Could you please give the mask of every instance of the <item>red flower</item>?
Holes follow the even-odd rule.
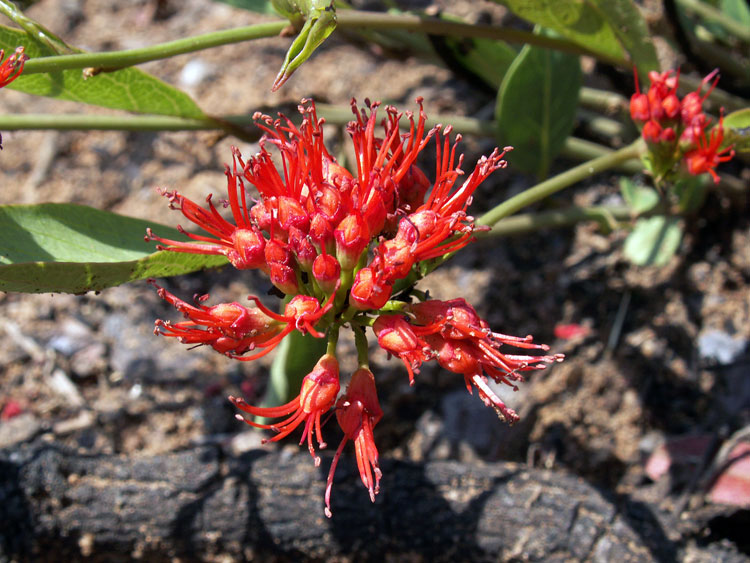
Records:
[[[429,360],[433,357],[429,345],[418,335],[428,333],[429,329],[412,325],[399,315],[381,315],[375,321],[372,328],[378,340],[379,345],[390,354],[397,356],[403,361],[408,371],[410,384],[414,385],[414,374],[419,373],[419,369],[422,363]]]
[[[265,350],[252,358],[261,356],[273,349],[283,336],[282,323],[268,316],[259,308],[247,308],[235,302],[207,307],[199,304],[208,299],[208,294],[196,298],[196,306],[186,303],[156,284],[154,280],[148,280],[156,287],[159,296],[171,304],[189,320],[176,323],[160,320],[155,321],[155,333],[171,337],[176,337],[184,344],[209,345],[219,352],[234,358],[258,347]]]
[[[317,467],[320,463],[320,459],[315,453],[313,439],[316,434],[319,447],[323,449],[326,445],[322,438],[321,427],[321,417],[333,406],[340,389],[339,376],[339,365],[334,355],[326,354],[320,358],[313,369],[303,380],[300,394],[287,404],[276,407],[264,408],[253,407],[242,399],[230,396],[229,400],[239,409],[252,415],[268,418],[289,417],[278,424],[259,424],[238,414],[237,418],[254,427],[274,430],[279,433],[268,441],[278,441],[290,434],[304,421],[305,425],[300,442],[300,446],[307,437],[308,447]]]
[[[382,474],[378,464],[378,452],[374,442],[373,429],[384,415],[378,401],[373,373],[368,369],[361,367],[353,374],[345,395],[338,400],[336,407],[336,416],[344,435],[332,462],[327,481],[325,496],[325,515],[331,518],[330,498],[336,467],[347,441],[352,440],[355,446],[357,464],[362,482],[368,490],[372,503],[379,491],[379,484]]]
[[[630,103],[630,110],[631,118],[636,122],[644,122],[650,119],[650,109],[648,96],[640,91],[638,75],[636,70],[634,67],[634,75],[636,92],[631,96]]]
[[[704,78],[696,91],[688,93],[683,99],[681,103],[681,118],[684,125],[690,125],[696,117],[703,115],[703,111],[702,107],[703,103],[708,97],[716,86],[719,79],[718,69],[715,69]],[[712,83],[704,95],[700,94],[701,88],[713,80]]]
[[[22,73],[25,62],[29,58],[24,52],[24,47],[19,45],[11,56],[2,61],[4,54],[4,50],[0,49],[0,79],[0,88],[6,86],[12,82]]]
[[[503,383],[515,388],[514,382],[523,380],[520,372],[545,368],[547,364],[564,359],[562,355],[531,356],[507,354],[498,350],[503,344],[517,348],[549,350],[546,345],[534,344],[531,335],[523,338],[492,332],[488,325],[463,298],[448,301],[430,300],[408,306],[407,311],[415,318],[410,322],[399,316],[380,316],[373,325],[379,344],[387,351],[402,358],[409,371],[411,382],[414,373],[423,362],[435,357],[441,367],[463,375],[468,390],[472,392],[472,385],[477,387],[480,397],[488,406],[492,406],[502,418],[511,422],[518,420],[518,415],[504,404],[488,385],[485,374],[492,378],[496,383]]]
[[[380,277],[375,269],[371,267],[363,267],[357,273],[350,292],[349,301],[354,308],[365,311],[368,310],[377,310],[383,307],[390,298],[393,288],[392,282]]]
[[[715,171],[716,166],[723,162],[731,160],[735,153],[732,147],[727,147],[722,150],[719,150],[722,144],[724,135],[723,126],[723,116],[721,116],[718,124],[712,128],[709,140],[705,132],[705,124],[701,135],[698,136],[697,147],[685,154],[685,161],[689,173],[693,175],[697,175],[708,172],[711,175],[715,183],[719,183],[719,177]]]
[[[201,228],[211,236],[199,235],[187,232],[179,225],[178,230],[192,239],[199,242],[194,243],[170,240],[154,235],[151,229],[147,230],[146,240],[164,243],[157,249],[199,254],[223,255],[238,269],[258,268],[266,265],[264,252],[266,240],[261,232],[253,223],[249,216],[243,180],[237,176],[237,168],[239,153],[235,147],[233,151],[234,162],[232,171],[227,167],[225,172],[228,182],[229,205],[235,224],[230,223],[221,216],[213,204],[211,196],[207,196],[208,211],[176,191],[170,192],[165,190],[161,193],[169,199],[171,208],[181,210],[186,218]]]
[[[340,222],[334,231],[334,236],[336,243],[336,256],[343,270],[352,270],[359,260],[361,255],[369,244],[371,238],[371,234],[367,225],[362,215],[355,211]]]
[[[28,60],[28,56],[24,52],[24,47],[21,46],[16,48],[15,52],[3,61],[4,50],[0,48],[0,77],[0,88],[6,86],[12,82],[21,74],[26,60]],[[0,135],[0,149],[2,149],[2,138]]]

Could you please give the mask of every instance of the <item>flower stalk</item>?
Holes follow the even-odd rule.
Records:
[[[32,59],[27,66],[27,73],[56,72],[64,70],[90,68],[113,70],[229,44],[276,36],[289,25],[289,21],[274,21],[226,30],[217,31],[146,47],[111,52],[70,54]],[[530,32],[493,26],[462,23],[415,15],[368,12],[353,10],[340,10],[337,15],[339,29],[355,31],[362,29],[379,30],[390,30],[397,29],[434,35],[495,39],[521,44],[532,44],[571,53],[591,56],[608,63],[627,68],[627,60],[617,57],[610,57],[590,51],[584,47],[567,40],[536,35]]]
[[[502,219],[524,208],[589,177],[612,168],[632,159],[640,157],[645,149],[643,141],[640,138],[626,147],[584,163],[545,181],[503,202],[477,219],[476,224],[482,226],[493,226]]]

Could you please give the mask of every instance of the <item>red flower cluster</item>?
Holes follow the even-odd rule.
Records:
[[[381,315],[374,321],[373,328],[381,348],[400,358],[408,369],[411,383],[421,364],[434,358],[445,369],[463,375],[468,391],[472,393],[472,385],[478,389],[479,395],[486,405],[493,407],[501,418],[511,423],[519,419],[518,415],[504,404],[488,385],[486,374],[496,383],[503,383],[517,389],[513,381],[524,381],[520,372],[545,368],[547,364],[564,359],[562,355],[527,356],[506,354],[499,351],[500,346],[505,344],[518,348],[548,350],[546,345],[534,344],[531,336],[520,338],[492,332],[488,325],[464,299],[460,298],[448,301],[430,300],[405,306],[405,315]]]
[[[658,176],[663,177],[673,169],[675,164],[683,161],[688,172],[693,175],[709,173],[715,182],[720,180],[714,169],[722,162],[730,160],[735,154],[731,147],[722,148],[724,133],[722,116],[717,125],[712,128],[709,137],[707,131],[710,120],[703,111],[703,103],[719,81],[717,69],[703,79],[698,89],[681,99],[676,94],[679,81],[679,70],[675,75],[672,70],[661,73],[653,71],[648,74],[651,83],[647,93],[641,93],[636,72],[636,92],[632,96],[630,102],[631,117],[640,128],[643,138],[649,145],[651,166]],[[710,83],[707,91],[701,95],[702,88]]]
[[[3,61],[4,50],[0,48],[0,88],[4,87],[12,82],[22,73],[24,65],[28,57],[24,52],[24,46],[16,47],[15,52]],[[0,149],[2,149],[2,138],[0,135]]]
[[[326,490],[326,514],[330,516],[330,495],[335,470],[346,443],[352,440],[362,481],[374,501],[381,477],[373,432],[383,413],[378,403],[374,376],[368,367],[366,339],[356,338],[360,363],[341,398],[335,346],[340,328],[351,327],[360,334],[371,326],[382,348],[404,360],[412,382],[422,363],[434,359],[448,370],[462,374],[470,391],[476,386],[483,401],[511,423],[519,417],[496,396],[487,379],[513,386],[523,371],[542,368],[562,356],[519,356],[499,352],[501,344],[523,349],[548,349],[533,343],[531,337],[517,338],[492,332],[464,300],[421,302],[392,301],[398,282],[420,271],[420,265],[462,248],[473,240],[474,222],[466,212],[475,190],[492,172],[506,166],[505,151],[495,150],[463,178],[462,156],[457,154],[458,135],[450,142],[451,127],[426,130],[421,98],[417,115],[386,106],[384,119],[378,119],[379,104],[367,102],[364,110],[351,103],[355,118],[348,126],[356,157],[357,173],[351,173],[339,165],[323,144],[323,125],[312,102],[304,101],[299,108],[303,118],[299,127],[281,114],[277,120],[257,113],[255,118],[264,133],[258,154],[245,161],[235,148],[231,167],[227,166],[228,195],[223,204],[232,218],[225,218],[209,196],[205,208],[174,191],[163,191],[170,204],[204,232],[195,234],[178,227],[188,240],[166,239],[148,230],[146,239],[158,242],[159,250],[225,256],[236,269],[261,269],[287,300],[281,315],[268,309],[251,295],[252,307],[233,302],[204,307],[207,296],[196,297],[196,305],[187,304],[157,285],[159,295],[184,315],[184,322],[156,321],[156,332],[195,345],[206,345],[237,360],[253,360],[268,353],[293,330],[329,340],[328,351],[303,381],[299,396],[281,407],[257,408],[236,397],[229,398],[239,409],[252,416],[282,420],[271,425],[240,417],[252,426],[276,431],[275,442],[304,424],[302,439],[318,465],[313,440],[326,447],[321,434],[326,414],[333,410],[344,437],[332,462]],[[415,160],[432,139],[436,139],[436,180],[431,184]],[[254,185],[258,199],[249,199],[245,184]],[[400,126],[404,116],[409,123],[406,132]]]

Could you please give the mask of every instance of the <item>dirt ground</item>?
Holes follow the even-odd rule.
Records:
[[[386,414],[375,432],[382,456],[412,460],[456,459],[470,464],[513,460],[573,473],[603,489],[613,499],[635,499],[647,505],[669,539],[680,543],[686,560],[750,556],[750,504],[729,504],[715,491],[727,454],[750,425],[750,203],[746,194],[710,193],[700,215],[689,218],[681,251],[665,268],[636,268],[622,258],[623,233],[603,234],[593,225],[515,238],[478,241],[419,284],[437,298],[466,297],[498,332],[531,335],[567,356],[565,362],[532,375],[519,391],[502,395],[523,417],[510,429],[464,389],[462,378],[426,364],[412,388],[401,363],[373,350],[380,400]],[[148,456],[198,443],[221,441],[240,451],[255,448],[297,448],[295,443],[261,445],[261,436],[235,420],[228,394],[257,399],[264,391],[270,358],[252,363],[235,362],[204,349],[191,350],[152,335],[154,318],[176,318],[145,281],[83,296],[0,294],[0,448],[43,435],[83,451]],[[224,189],[223,167],[234,143],[247,155],[257,147],[210,133],[43,132],[3,132],[1,203],[75,202],[168,224],[179,222],[155,187],[176,188],[196,201]],[[369,97],[412,109],[416,96],[424,96],[426,113],[491,117],[494,99],[445,68],[409,57],[386,57],[379,47],[355,45],[334,37],[276,94],[269,89],[289,41],[277,38],[218,48],[141,67],[188,92],[213,114],[251,113],[261,107],[297,102],[302,96],[339,105]],[[87,49],[124,49],[258,21],[261,17],[207,0],[165,2],[39,1],[27,13],[75,45]],[[261,274],[240,274],[228,268],[163,281],[166,287],[186,299],[196,293],[210,293],[216,302],[266,294],[271,285]],[[476,215],[532,184],[534,179],[514,172],[511,153],[509,169],[496,174],[480,188],[472,210]],[[548,205],[610,203],[619,201],[616,175],[605,175],[556,196]],[[0,112],[88,112],[79,105],[2,91]],[[453,11],[478,19],[485,9],[492,18],[502,12],[494,4],[460,2]],[[491,140],[469,139],[463,144],[469,163],[492,150]],[[584,333],[564,340],[554,328],[568,323],[584,326]],[[594,70],[586,80],[616,87]],[[733,170],[749,181],[748,169],[735,162]],[[750,473],[737,478],[749,489]],[[558,172],[572,164],[561,160]]]

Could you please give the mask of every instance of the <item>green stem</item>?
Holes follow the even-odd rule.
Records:
[[[330,327],[328,334],[326,354],[333,355],[335,356],[338,340],[339,334],[339,326],[335,324]]]
[[[167,116],[143,115],[110,116],[86,114],[17,114],[15,115],[0,115],[0,129],[5,131],[22,130],[42,130],[46,129],[61,130],[113,130],[136,131],[171,131],[194,130],[214,130],[222,128],[218,122],[212,119],[198,119]],[[253,123],[251,116],[226,116],[220,119],[238,125],[248,125]]]
[[[364,327],[355,324],[352,328],[354,333],[356,349],[357,349],[358,365],[361,368],[369,368],[369,349]]]
[[[634,214],[631,208],[624,206],[596,206],[586,207],[572,206],[564,209],[517,215],[503,219],[494,225],[491,231],[477,233],[477,238],[508,236],[512,236],[536,231],[541,229],[558,228],[571,226],[583,221],[595,220],[601,224],[603,228],[608,229],[612,227],[612,221],[628,221],[637,216],[649,216],[664,212],[663,207],[658,207],[638,215]]]
[[[254,121],[250,115],[232,115],[201,119],[146,115],[122,116],[112,116],[81,114],[28,114],[0,115],[0,130],[5,131],[28,130],[113,130],[138,131],[223,130],[234,135],[238,134],[237,128],[253,125]],[[454,132],[469,135],[492,137],[494,133],[494,123],[473,118],[456,116],[439,115],[428,119],[428,127],[438,123],[450,123],[453,127]],[[566,141],[560,155],[577,160],[588,160],[611,153],[612,149],[586,140],[570,137]],[[339,106],[317,104],[318,114],[330,124],[345,124],[353,118],[350,109]],[[244,131],[243,137],[255,141],[260,135],[260,131],[254,128],[250,128]],[[638,172],[640,168],[627,162],[619,166],[624,172]]]
[[[627,138],[628,134],[632,138],[634,130],[632,124],[626,124],[622,121],[603,116],[596,112],[581,107],[576,114],[577,119],[584,122],[587,129],[607,139],[620,138],[618,139]]]
[[[628,67],[628,62],[622,57],[611,57],[591,51],[582,46],[567,40],[537,35],[530,32],[490,25],[470,24],[410,14],[394,14],[344,10],[337,13],[339,29],[344,29],[403,30],[434,35],[493,39],[522,44],[530,44],[565,52],[591,56],[601,61],[623,67]]]
[[[476,220],[476,224],[480,226],[487,225],[492,226],[502,219],[525,207],[530,205],[580,181],[601,172],[612,168],[626,161],[640,156],[645,146],[639,138],[633,143],[621,149],[586,162],[541,183],[505,201],[486,213]]]
[[[561,157],[573,160],[582,161],[589,161],[615,152],[614,150],[604,146],[587,140],[574,137],[569,137],[566,141],[560,153]],[[635,174],[643,171],[643,166],[639,160],[631,159],[617,164],[613,169],[629,174]]]
[[[91,67],[112,70],[202,50],[228,44],[276,36],[290,23],[283,21],[276,21],[227,30],[218,31],[141,48],[100,53],[86,53],[49,57],[33,58],[26,62],[23,75]]]
[[[112,70],[228,44],[275,36],[290,24],[286,21],[275,21],[238,28],[213,32],[141,48],[101,53],[85,53],[35,58],[28,61],[24,69],[24,75],[90,67]],[[537,35],[530,32],[487,25],[476,25],[406,14],[393,14],[357,11],[340,11],[337,16],[339,28],[343,30],[371,29],[376,30],[391,30],[398,29],[436,35],[448,35],[458,37],[473,37],[503,40],[523,44],[532,44],[561,51],[592,56],[600,60],[620,66],[627,66],[627,60],[617,57],[610,57],[590,51],[584,47],[567,40]]]
[[[619,113],[628,109],[629,105],[628,99],[617,93],[605,90],[591,88],[583,86],[580,91],[579,101],[582,106],[602,112],[611,113]]]

